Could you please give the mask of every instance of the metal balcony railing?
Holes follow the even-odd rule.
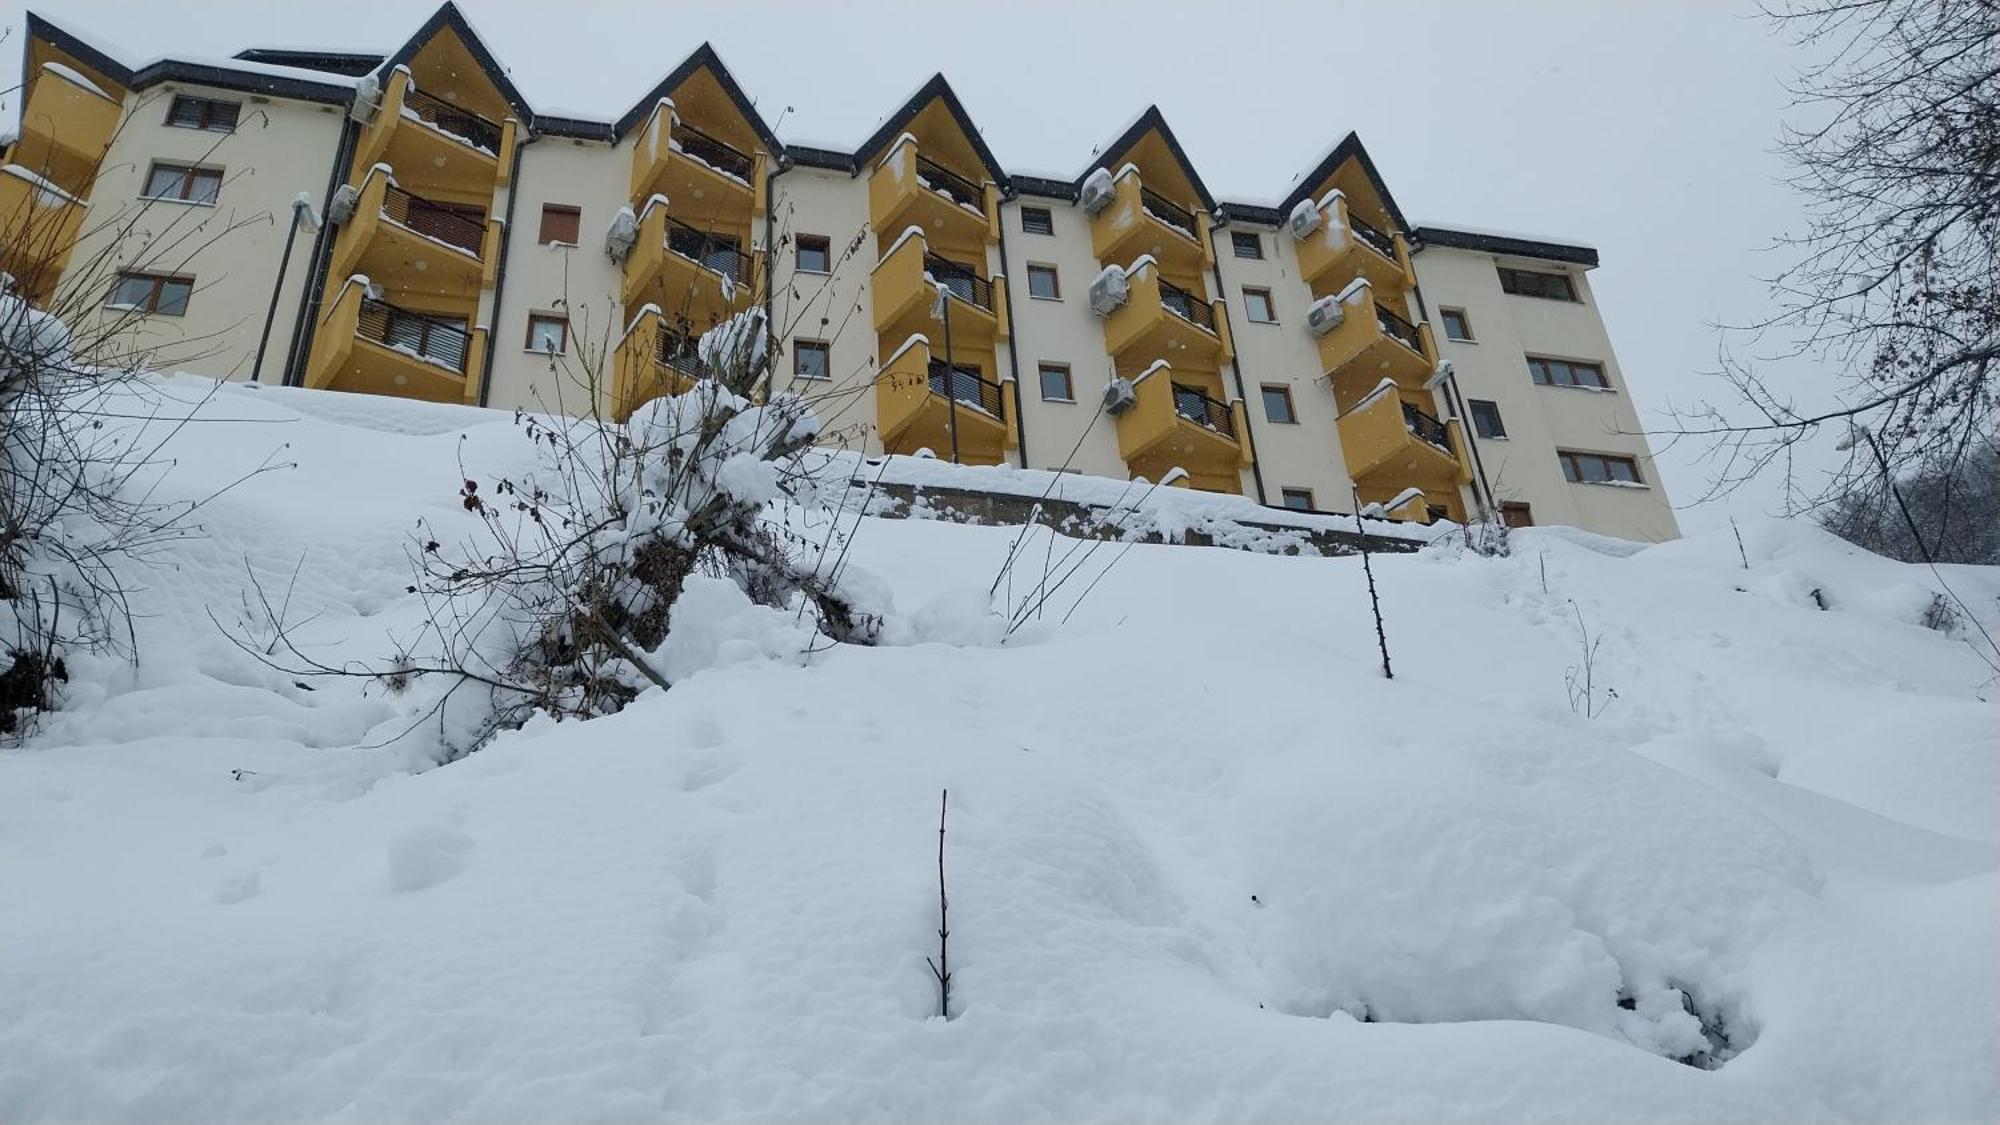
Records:
[[[981,410],[997,418],[1003,415],[1002,388],[996,383],[984,379],[975,371],[962,368],[951,369],[941,360],[931,360],[928,370],[930,393],[951,398]]]
[[[709,377],[709,367],[700,357],[696,339],[685,334],[662,331],[658,338],[656,361],[659,365],[673,370],[692,379],[701,379]]]
[[[1406,426],[1412,434],[1448,454],[1453,454],[1447,426],[1436,418],[1405,401],[1401,406]]]
[[[399,308],[382,301],[363,298],[357,329],[358,337],[438,363],[464,375],[470,344],[470,335],[463,327],[452,322]]]
[[[979,276],[972,268],[934,254],[925,254],[924,268],[934,281],[944,285],[955,296],[990,312],[994,311],[994,297],[991,282]]]
[[[428,94],[412,89],[405,94],[403,110],[438,129],[490,154],[497,155],[501,146],[502,125]]]
[[[1198,388],[1175,383],[1172,388],[1175,410],[1179,416],[1234,440],[1236,436],[1233,413],[1228,404],[1210,397]]]
[[[1415,326],[1388,309],[1378,304],[1376,310],[1378,323],[1384,333],[1398,341],[1411,350],[1421,355],[1423,350],[1419,331]]]
[[[984,213],[983,193],[979,187],[967,179],[918,154],[916,161],[919,178],[926,186],[959,204]]]
[[[1350,213],[1348,217],[1350,226],[1359,239],[1393,262],[1397,260],[1394,238]]]
[[[1142,186],[1141,191],[1142,204],[1146,211],[1162,222],[1177,229],[1191,239],[1197,238],[1197,225],[1194,216],[1190,211],[1172,202],[1155,192]]]
[[[700,230],[670,216],[667,220],[667,248],[672,252],[690,260],[741,285],[748,285],[751,280],[751,261],[733,237]]]
[[[754,162],[751,156],[716,138],[684,124],[673,126],[672,137],[682,152],[725,174],[748,183],[751,179]]]
[[[1207,302],[1186,291],[1162,279],[1159,285],[1161,304],[1170,311],[1212,334],[1216,334],[1216,323],[1213,309]]]
[[[393,186],[385,186],[383,213],[385,217],[415,233],[462,250],[476,258],[480,257],[485,230],[485,219],[483,213],[425,199]]]

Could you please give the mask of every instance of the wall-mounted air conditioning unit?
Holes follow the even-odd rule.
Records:
[[[1107,170],[1101,168],[1092,172],[1085,180],[1080,190],[1079,202],[1087,215],[1095,216],[1111,203],[1115,195],[1115,188],[1112,176]]]
[[[1091,312],[1100,317],[1108,317],[1125,303],[1129,296],[1129,284],[1125,271],[1116,265],[1107,267],[1092,281],[1088,291],[1088,301]]]
[[[1316,301],[1309,307],[1307,315],[1307,324],[1312,336],[1323,336],[1339,325],[1345,316],[1342,304],[1337,297],[1329,296]]]
[[[361,77],[356,84],[354,99],[350,107],[349,114],[352,119],[363,124],[373,121],[381,106],[382,88],[380,79],[374,73]]]
[[[326,217],[329,222],[336,225],[342,224],[351,219],[358,205],[359,191],[354,185],[343,184],[336,190],[329,203]]]
[[[1107,414],[1117,415],[1133,407],[1136,403],[1136,390],[1132,381],[1114,375],[1107,383],[1103,392],[1103,409]]]
[[[1289,231],[1296,240],[1303,240],[1320,227],[1321,217],[1319,209],[1314,200],[1306,199],[1295,206],[1288,216],[1287,225]]]

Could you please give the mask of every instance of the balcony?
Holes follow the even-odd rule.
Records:
[[[1408,390],[1419,390],[1430,378],[1438,363],[1429,325],[1415,325],[1374,301],[1372,290],[1362,279],[1349,286],[1337,300],[1342,315],[1339,323],[1317,340],[1323,370],[1331,376],[1338,403],[1343,409],[1387,377]]]
[[[916,334],[933,333],[942,341],[943,322],[932,314],[938,285],[942,284],[949,293],[952,337],[956,349],[990,349],[994,340],[1007,338],[1004,278],[984,279],[973,266],[946,258],[932,251],[925,236],[913,230],[905,233],[876,265],[871,276],[876,331],[898,341]]]
[[[968,179],[920,155],[915,139],[904,133],[881,160],[869,180],[870,219],[877,233],[901,232],[913,226],[922,230],[933,246],[962,257],[977,255],[983,260],[985,246],[998,238],[997,211],[988,209],[985,189]]]
[[[484,328],[466,329],[463,321],[408,309],[368,296],[369,278],[358,276],[349,278],[331,304],[317,329],[307,375],[308,387],[378,394],[440,402],[477,402],[478,375],[484,364],[488,337]]]
[[[636,202],[661,194],[690,213],[719,222],[748,222],[752,215],[761,212],[764,160],[679,120],[671,101],[662,98],[634,145],[630,198]]]
[[[1232,356],[1227,327],[1212,303],[1163,279],[1156,263],[1142,258],[1126,276],[1128,292],[1125,302],[1104,321],[1107,350],[1115,357],[1143,362],[1161,358],[1187,369],[1214,369]]]
[[[641,309],[614,351],[613,417],[623,423],[636,408],[656,398],[686,393],[696,382],[708,376],[708,367],[699,357],[696,338],[675,329],[657,307],[649,305]]]
[[[368,168],[382,162],[421,175],[425,184],[478,196],[490,196],[496,183],[504,183],[510,173],[518,125],[511,119],[498,123],[414,88],[407,71],[400,68],[392,72],[379,107],[364,129],[357,144],[353,168]]]
[[[1346,467],[1353,481],[1396,492],[1406,487],[1421,487],[1427,491],[1448,491],[1472,479],[1470,469],[1463,459],[1463,437],[1457,421],[1442,423],[1388,387],[1380,387],[1339,418],[1337,425]]]
[[[39,72],[21,115],[19,136],[9,156],[10,161],[31,170],[71,195],[88,195],[100,164],[116,131],[123,104],[70,68],[44,64]]]
[[[942,458],[951,456],[954,425],[959,462],[973,464],[998,464],[1018,442],[1018,423],[1008,388],[961,364],[954,370],[932,355],[928,336],[915,335],[884,363],[875,383],[877,430],[885,450],[907,454],[926,447]]]
[[[1319,202],[1320,220],[1318,228],[1296,243],[1302,278],[1318,291],[1338,289],[1357,277],[1366,278],[1378,292],[1399,297],[1414,285],[1406,240],[1400,235],[1384,232],[1351,213],[1344,195],[1336,189]]]
[[[1234,493],[1241,491],[1239,470],[1250,462],[1242,436],[1245,420],[1240,402],[1227,403],[1215,398],[1195,382],[1177,380],[1170,365],[1158,361],[1133,381],[1136,401],[1115,417],[1120,454],[1133,474],[1158,481],[1175,467],[1185,469],[1193,486],[1207,490]]]
[[[669,320],[704,330],[749,306],[754,300],[758,282],[756,257],[743,248],[743,239],[737,234],[706,230],[668,216],[664,205],[657,199],[650,201],[640,219],[638,236],[624,266],[623,303],[632,308],[648,302],[662,308]]]
[[[390,170],[380,166],[371,169],[359,187],[352,216],[346,221],[335,244],[331,276],[364,273],[390,288],[434,294],[455,299],[476,299],[481,289],[492,284],[496,271],[502,224],[486,217],[481,209],[431,200],[399,188]]]
[[[14,277],[16,284],[32,303],[42,304],[51,296],[81,229],[89,205],[16,164],[0,165],[0,268]]]
[[[1212,249],[1207,238],[1206,219],[1143,186],[1136,168],[1127,164],[1114,179],[1114,200],[1091,219],[1093,250],[1100,262],[1124,262],[1150,255],[1176,276],[1190,276],[1213,264]]]

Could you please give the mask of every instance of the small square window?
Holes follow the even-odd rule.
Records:
[[[1038,366],[1041,396],[1044,401],[1059,402],[1075,402],[1070,366],[1063,364],[1043,363]]]
[[[1440,316],[1447,339],[1462,342],[1472,342],[1474,338],[1466,312],[1462,309],[1448,308],[1440,308]]]
[[[799,272],[829,274],[831,270],[830,238],[823,236],[801,234],[796,241],[796,267]]]
[[[1480,438],[1504,440],[1507,435],[1497,403],[1489,400],[1469,399],[1467,405],[1477,434]]]
[[[1020,210],[1021,224],[1024,233],[1043,235],[1053,235],[1053,220],[1051,211],[1044,207],[1023,206]]]
[[[799,378],[810,379],[830,379],[830,345],[823,341],[795,340],[794,345],[794,375]]]
[[[1060,289],[1057,271],[1054,266],[1030,263],[1027,267],[1030,297],[1037,299],[1060,300]]]
[[[1273,324],[1277,323],[1270,289],[1245,287],[1243,293],[1247,316],[1251,322]]]
[[[1232,232],[1232,246],[1235,257],[1243,259],[1260,259],[1264,257],[1262,240],[1260,235],[1254,232]]]
[[[537,314],[529,316],[525,347],[528,352],[549,355],[560,355],[566,352],[568,322],[564,316]]]
[[[1500,504],[1501,513],[1504,523],[1510,528],[1534,527],[1531,505],[1525,502],[1505,501]]]
[[[580,246],[580,207],[557,204],[543,204],[538,242],[542,244],[562,244],[572,246]]]
[[[1288,509],[1302,511],[1311,511],[1316,510],[1312,490],[1303,488],[1285,487],[1281,489],[1282,505]]]
[[[191,295],[192,279],[137,273],[122,273],[115,283],[106,301],[107,307],[119,310],[176,316],[184,315]]]
[[[1267,420],[1274,423],[1293,424],[1297,422],[1289,386],[1265,384],[1261,388],[1263,405]]]

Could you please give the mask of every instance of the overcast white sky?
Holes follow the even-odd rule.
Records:
[[[1156,101],[1212,190],[1222,198],[1277,198],[1319,152],[1350,129],[1358,130],[1407,217],[1569,237],[1598,246],[1605,264],[1592,276],[1620,360],[1648,426],[1663,425],[1666,406],[1722,393],[1713,381],[1718,321],[1743,322],[1767,308],[1763,277],[1779,263],[1761,248],[1797,222],[1799,206],[1772,151],[1797,55],[1755,16],[1752,0],[1624,0],[1529,3],[1030,3],[971,6],[942,3],[525,3],[518,0],[460,0],[470,18],[535,108],[613,117],[702,41],[709,40],[783,138],[852,147],[933,71],[944,70],[999,159],[1011,169],[1074,173],[1142,107]],[[434,9],[426,0],[357,0],[299,5],[267,0],[66,0],[31,5],[48,18],[136,63],[164,54],[223,56],[253,45],[393,49]],[[1709,475],[1690,443],[1668,451],[1655,439],[1669,488],[1689,529],[1775,505],[1771,486],[1691,510]],[[0,63],[5,88],[17,83],[22,4],[5,6],[15,36]],[[1819,399],[1814,374],[1796,363],[1785,374],[1802,398]]]

